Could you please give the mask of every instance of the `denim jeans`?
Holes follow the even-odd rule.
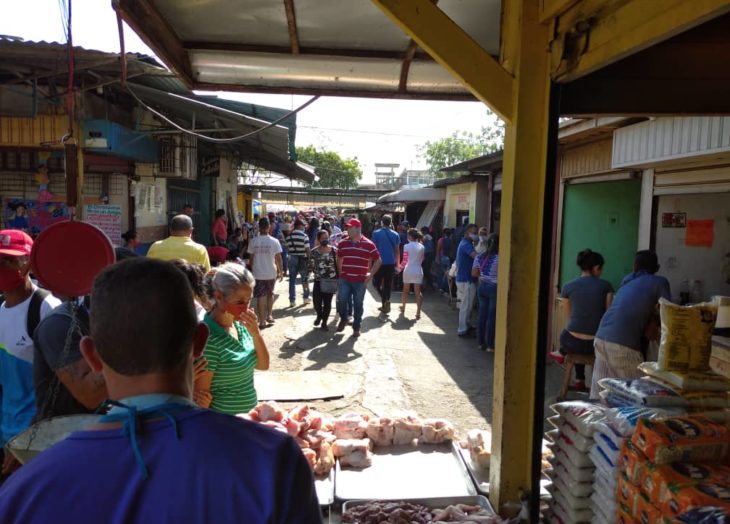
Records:
[[[297,255],[290,255],[288,263],[289,277],[289,296],[290,302],[296,301],[296,282],[297,276],[301,276],[302,285],[304,286],[307,282],[307,260],[305,256]],[[308,286],[304,288],[304,299],[309,299],[309,289]]]
[[[495,345],[495,332],[496,312],[497,290],[497,284],[480,282],[478,290],[479,307],[478,322],[478,341],[480,345],[486,345],[487,348],[494,349]]]
[[[362,322],[363,312],[363,306],[366,289],[366,284],[363,282],[351,282],[340,278],[338,286],[337,301],[337,310],[341,319],[348,319],[348,307],[351,300],[354,308],[354,316],[353,329],[359,331]]]
[[[448,282],[448,272],[451,266],[451,262],[449,256],[441,256],[439,260],[439,271],[438,275],[439,277],[438,281],[440,288],[444,291],[449,291]]]

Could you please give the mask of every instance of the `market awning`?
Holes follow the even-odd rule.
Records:
[[[298,0],[294,2],[262,2],[258,0],[214,0],[182,3],[172,0],[114,0],[113,5],[159,56],[193,89],[375,96],[383,98],[475,99],[466,87],[421,49],[372,2],[360,0]],[[437,5],[480,46],[493,56],[499,55],[502,0],[441,0]]]
[[[194,120],[196,128],[209,135],[214,132],[229,136],[238,136],[253,132],[258,133],[245,140],[226,143],[221,146],[238,156],[241,160],[283,175],[310,183],[316,179],[314,171],[289,159],[289,128],[278,125],[270,126],[269,122],[240,113],[228,108],[235,106],[221,107],[208,98],[163,91],[136,83],[129,82],[128,89],[137,97],[169,118],[177,118],[186,123]],[[116,89],[125,90],[120,85]]]
[[[412,202],[444,201],[446,193],[445,189],[427,187],[425,188],[405,188],[388,193],[378,198],[377,203]]]

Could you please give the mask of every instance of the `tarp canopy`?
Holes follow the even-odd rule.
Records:
[[[427,188],[405,188],[388,193],[378,198],[377,202],[380,203],[407,202],[441,201],[445,200],[446,193],[445,189],[439,188],[425,187]]]

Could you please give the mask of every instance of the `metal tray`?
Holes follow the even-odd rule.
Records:
[[[315,489],[320,506],[329,506],[333,504],[335,499],[335,488],[336,468],[333,467],[330,472],[329,476],[325,477],[321,477],[315,476]]]
[[[479,495],[474,495],[470,496],[448,497],[403,499],[398,499],[399,502],[405,502],[419,504],[432,509],[444,509],[449,506],[459,504],[478,505],[496,515],[489,501],[486,497]],[[342,509],[342,514],[352,508],[372,502],[372,500],[352,500],[344,503]]]
[[[450,443],[436,445],[398,446],[377,448],[373,453],[372,467],[362,469],[343,468],[337,461],[337,481],[335,489],[335,498],[341,501],[354,500],[386,500],[437,497],[459,497],[476,495],[476,489],[462,459]]]
[[[468,472],[476,487],[476,491],[481,495],[488,496],[489,492],[489,478],[490,472],[489,468],[480,467],[472,461],[469,450],[461,447],[458,442],[454,441],[452,444],[454,450],[462,459]]]
[[[466,468],[476,487],[477,493],[484,496],[489,496],[489,478],[490,472],[489,468],[482,468],[475,464],[472,460],[468,449],[462,448],[455,440],[452,444],[456,453],[462,458]],[[549,497],[549,493],[545,487],[550,484],[550,480],[544,473],[540,481],[540,494],[541,498]]]

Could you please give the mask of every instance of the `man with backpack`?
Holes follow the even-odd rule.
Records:
[[[1,230],[0,235],[0,290],[3,294],[3,301],[0,307],[0,380],[0,442],[3,446],[13,437],[29,428],[35,414],[35,398],[33,386],[33,366],[34,346],[32,335],[41,320],[60,304],[59,300],[33,284],[29,276],[30,268],[30,257],[33,241],[25,232],[17,230]],[[5,454],[0,472],[0,482],[19,465],[10,454]]]

